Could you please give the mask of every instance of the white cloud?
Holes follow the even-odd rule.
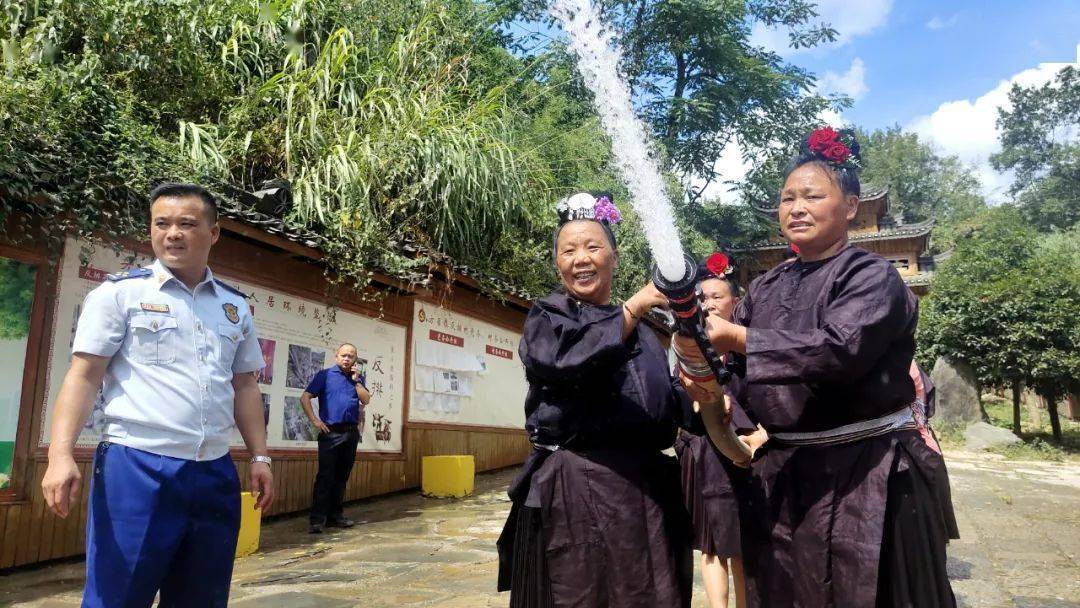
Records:
[[[892,8],[893,0],[861,0],[855,3],[848,0],[817,0],[816,5],[817,17],[815,23],[827,23],[838,32],[837,40],[832,45],[837,46],[843,45],[855,38],[867,35],[885,24]],[[783,55],[789,55],[806,49],[790,50],[788,32],[785,28],[771,29],[757,22],[753,27],[751,41],[755,44]]]
[[[931,30],[937,30],[946,29],[955,26],[959,20],[959,14],[955,14],[947,19],[942,19],[940,16],[936,15],[926,23],[926,27]]]
[[[701,197],[701,201],[710,200],[717,200],[723,204],[735,204],[741,202],[741,196],[737,189],[736,185],[742,182],[753,167],[753,159],[747,161],[744,156],[744,151],[737,137],[725,146],[714,166],[719,178],[706,186]],[[848,121],[839,113],[828,108],[818,116],[820,123],[835,127],[850,126]],[[705,179],[695,178],[690,181],[695,188],[701,188]]]
[[[839,74],[828,70],[818,81],[818,92],[824,94],[836,93],[845,95],[857,101],[869,91],[865,81],[866,72],[864,61],[856,56],[847,72]]]
[[[716,199],[725,204],[733,204],[739,202],[740,198],[733,184],[728,182],[741,182],[751,169],[752,165],[744,160],[742,147],[737,137],[725,146],[720,156],[714,164],[714,169],[720,177],[705,187],[701,200],[709,200]],[[696,189],[705,184],[703,179],[698,178],[691,181]]]
[[[1028,87],[1041,85],[1049,81],[1068,63],[1042,63],[1038,67],[1025,70],[997,84],[993,89],[973,100],[963,99],[942,103],[933,113],[917,117],[907,125],[907,130],[916,132],[920,138],[935,144],[941,153],[958,156],[963,162],[973,165],[981,181],[984,194],[990,202],[1000,202],[1006,199],[1006,191],[1012,182],[1012,176],[1000,174],[993,170],[989,163],[989,156],[1000,150],[996,123],[999,108],[1009,109],[1008,93],[1013,84]]]

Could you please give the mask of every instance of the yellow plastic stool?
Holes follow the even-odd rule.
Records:
[[[472,494],[474,490],[475,461],[473,455],[445,455],[443,456],[426,456],[422,458],[422,492],[425,496],[436,497],[464,497]]]
[[[235,556],[236,558],[248,556],[256,552],[259,547],[262,511],[254,508],[256,503],[255,498],[250,492],[241,492],[241,522]]]

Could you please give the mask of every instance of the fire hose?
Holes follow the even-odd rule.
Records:
[[[653,279],[656,288],[670,300],[676,333],[693,338],[705,359],[705,365],[678,357],[678,364],[684,374],[695,382],[704,383],[714,380],[721,387],[729,382],[732,374],[725,366],[721,357],[712,346],[705,329],[705,318],[707,313],[699,305],[696,292],[697,278],[697,265],[692,257],[684,256],[685,269],[683,278],[674,282],[667,280],[654,266]],[[748,447],[740,440],[731,424],[724,424],[719,420],[724,416],[718,408],[702,404],[701,414],[714,446],[729,459],[740,464],[749,461],[751,454]]]

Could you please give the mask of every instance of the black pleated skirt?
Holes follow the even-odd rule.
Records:
[[[509,590],[511,608],[546,608],[568,606],[595,608],[689,608],[693,570],[688,518],[681,503],[678,482],[679,469],[675,459],[658,454],[600,449],[586,452],[559,450],[531,469],[529,499],[515,501],[498,543],[500,559],[499,591]]]
[[[946,544],[956,528],[950,499],[947,507],[940,502],[943,498],[947,499],[948,483],[943,467],[936,472],[932,481],[915,465],[898,471],[898,459],[888,483],[882,546],[879,564],[877,608],[955,608],[956,602],[946,571]],[[943,488],[947,495],[942,497]]]
[[[544,548],[542,542],[541,509],[516,504],[512,510],[511,517],[514,521],[506,528],[514,535],[513,545],[514,549],[511,555],[510,576],[509,584],[500,584],[500,590],[510,589],[510,598],[509,607],[514,608],[551,608],[553,605],[549,589]]]
[[[684,504],[689,514],[692,528],[692,548],[706,554],[722,558],[740,557],[742,553],[742,525],[740,496],[749,480],[749,471],[738,468],[715,449],[707,437],[683,432],[676,442],[675,448],[679,459]]]

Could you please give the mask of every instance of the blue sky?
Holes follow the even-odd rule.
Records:
[[[1080,52],[1080,0],[816,0],[819,18],[839,31],[838,41],[818,48],[794,50],[786,48],[787,33],[755,28],[752,42],[780,53],[785,59],[818,75],[820,92],[845,92],[855,103],[841,115],[822,116],[827,122],[853,124],[872,129],[898,125],[916,133],[943,154],[956,155],[975,170],[988,201],[1002,202],[1013,177],[994,172],[987,158],[998,150],[995,122],[999,107],[1007,107],[1007,93],[1012,83],[1033,87],[1047,82],[1065,65],[1077,63]],[[737,146],[730,146],[716,166],[730,181],[738,181],[748,168]],[[515,35],[528,30],[560,35],[542,26],[514,24]],[[723,184],[714,184],[709,196],[735,199]]]
[[[988,157],[999,149],[995,121],[1000,107],[1007,107],[1007,92],[1013,83],[1033,87],[1049,81],[1064,65],[1077,63],[1080,45],[1080,0],[963,0],[939,3],[930,0],[818,0],[819,17],[839,31],[839,40],[821,48],[795,51],[786,48],[786,35],[757,28],[754,37],[757,43],[781,53],[786,59],[819,75],[820,90],[844,92],[855,99],[853,107],[830,119],[873,129],[897,124],[918,134],[944,154],[955,155],[974,169],[990,202],[1004,201],[1013,176],[999,174],[990,167]],[[730,174],[739,171],[731,154],[724,165]]]
[[[846,42],[821,49],[784,54],[789,60],[824,77],[830,72],[839,77],[850,72],[854,61],[861,62],[865,90],[844,118],[871,129],[896,124],[907,125],[919,116],[934,112],[944,101],[977,98],[1019,72],[1047,62],[1075,62],[1080,38],[1080,0],[978,1],[935,2],[927,0],[900,0],[893,2],[875,1],[865,2],[874,10],[865,10],[855,23],[844,17],[842,5],[833,10],[832,3],[822,2],[821,15],[848,36]],[[856,87],[858,78],[846,81]]]

